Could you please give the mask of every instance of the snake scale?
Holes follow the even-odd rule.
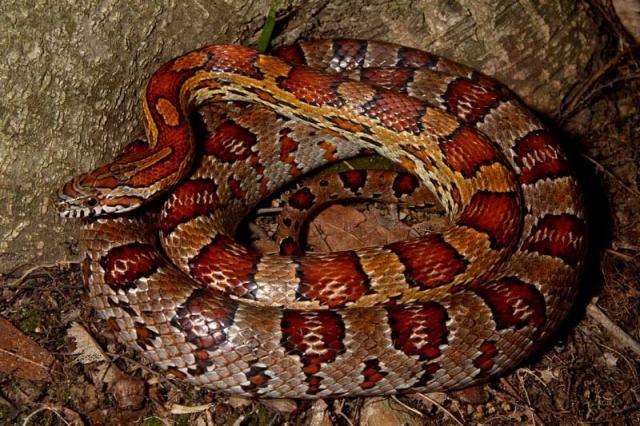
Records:
[[[586,248],[586,221],[581,193],[570,164],[552,133],[518,100],[493,79],[457,63],[414,49],[381,42],[350,40],[301,42],[266,55],[240,45],[213,45],[187,53],[162,65],[149,80],[142,100],[147,138],[133,142],[112,162],[71,180],[59,192],[58,208],[62,216],[86,218],[80,235],[84,251],[83,274],[93,306],[121,341],[138,350],[169,374],[199,386],[252,397],[324,398],[456,389],[486,380],[518,365],[551,334],[570,309],[578,286]],[[387,189],[403,196],[425,186],[441,203],[451,223],[443,231],[378,247],[339,252],[300,254],[294,243],[279,254],[261,254],[235,241],[235,231],[244,216],[278,188],[325,164],[365,153],[376,152],[406,169]],[[189,114],[202,104],[216,103],[223,109],[216,121],[217,130],[198,142]],[[369,177],[361,170],[337,178],[344,190],[357,194]],[[292,199],[295,209],[311,211],[317,195],[305,188]]]

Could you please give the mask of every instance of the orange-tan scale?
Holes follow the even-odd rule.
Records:
[[[569,163],[555,139],[528,110],[495,81],[461,65],[413,49],[376,42],[339,40],[302,43],[274,52],[286,61],[237,45],[209,46],[177,58],[162,66],[149,81],[143,101],[148,142],[134,142],[114,162],[71,181],[61,191],[60,212],[67,217],[109,215],[85,224],[81,239],[86,249],[85,278],[96,309],[122,339],[173,375],[197,385],[248,396],[313,398],[454,389],[477,383],[515,367],[553,331],[572,305],[584,259],[586,225],[580,192]],[[373,248],[333,253],[298,255],[261,255],[233,240],[237,225],[257,203],[287,183],[324,164],[356,155],[366,149],[396,161],[436,195],[452,223],[444,232]],[[191,111],[202,103],[237,101],[215,119],[219,130],[205,137],[199,148],[188,118]],[[159,212],[144,204],[152,198],[165,198]],[[142,205],[141,211],[117,216]]]

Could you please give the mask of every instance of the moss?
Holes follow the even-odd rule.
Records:
[[[264,426],[272,424],[273,417],[264,406],[258,404],[256,408],[246,419],[242,421],[241,425],[246,426]]]
[[[164,426],[165,424],[163,421],[156,417],[148,417],[143,420],[143,424],[146,426]]]
[[[178,426],[187,426],[191,424],[190,416],[188,414],[184,414],[182,415],[181,415],[175,420],[175,424]]]
[[[44,320],[44,315],[42,311],[35,309],[24,309],[19,312],[18,317],[18,326],[21,331],[28,334],[32,334],[35,333],[36,329]]]

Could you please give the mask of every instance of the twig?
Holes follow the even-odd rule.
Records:
[[[628,255],[611,248],[607,248],[605,251],[610,254],[620,258],[626,261],[632,262],[636,261],[636,257]]]
[[[157,416],[150,416],[148,417],[144,417],[143,420],[146,425],[148,419],[149,420],[156,420],[160,422],[164,425],[169,426],[170,424],[167,420]],[[150,421],[149,423],[151,423]]]
[[[266,208],[261,208],[256,211],[256,215],[262,215],[279,213],[284,209],[281,207],[264,207]]]
[[[635,380],[634,379],[633,383],[637,382],[638,378],[638,376],[632,360],[629,359],[629,357],[617,350],[596,340],[594,340],[596,344],[607,350],[612,352],[616,354],[625,361],[630,370],[633,375]]]
[[[9,288],[16,287],[23,283],[27,278],[37,270],[51,268],[55,267],[59,267],[63,265],[67,266],[77,262],[65,261],[57,261],[56,263],[41,265],[36,265],[28,269],[17,279],[7,283],[5,287]]]
[[[597,170],[599,170],[603,172],[610,177],[615,180],[624,188],[631,193],[637,196],[640,196],[640,192],[636,189],[632,188],[625,184],[623,180],[613,173],[608,170],[604,166],[594,159],[586,154],[582,154],[583,157],[590,162],[595,165]]]
[[[600,308],[596,304],[597,300],[595,300],[589,304],[586,309],[588,315],[604,328],[608,333],[620,343],[632,350],[640,358],[640,344],[632,337],[608,318]]]
[[[397,403],[404,408],[416,414],[420,417],[423,417],[423,414],[419,411],[407,405],[402,402],[395,396],[391,396],[391,399]]]
[[[45,411],[50,411],[60,418],[60,419],[64,424],[69,425],[79,426],[83,424],[79,414],[72,410],[68,408],[60,406],[44,405],[27,415],[23,421],[22,426],[26,426],[30,421],[33,416],[40,412]],[[68,416],[72,417],[71,422],[67,421],[61,412]]]
[[[199,413],[207,410],[214,405],[211,403],[206,404],[191,406],[187,406],[179,404],[173,403],[167,403],[166,409],[168,409],[171,414],[188,414]]]
[[[437,407],[447,414],[455,423],[461,426],[464,426],[464,423],[463,423],[454,415],[449,410],[439,403],[426,395],[419,392],[418,396],[429,402]]]
[[[245,415],[242,415],[242,414],[234,421],[233,426],[240,426],[245,419]]]
[[[343,411],[342,409],[344,406],[344,400],[335,400],[333,405],[334,407],[335,413],[342,417],[350,426],[354,426],[354,425],[348,417]]]
[[[495,393],[496,397],[500,399],[505,400],[510,397],[512,401],[507,401],[519,405],[525,408],[531,416],[533,421],[534,426],[538,421],[541,425],[545,424],[541,417],[537,413],[531,405],[528,393],[525,388],[524,390],[527,401],[524,401],[517,390],[514,387],[507,379],[503,377],[499,380],[503,390]],[[522,385],[522,376],[518,375],[520,382]],[[507,395],[506,399],[503,395]]]
[[[616,56],[607,62],[594,73],[591,77],[572,98],[563,109],[566,112],[563,115],[563,119],[572,114],[578,103],[585,99],[585,93],[607,72],[619,63],[626,52],[626,50],[622,50],[616,54]]]
[[[319,238],[324,244],[326,248],[326,251],[330,251],[328,252],[334,251],[328,242],[327,243],[326,237],[319,226],[315,224],[312,224],[315,231]]]

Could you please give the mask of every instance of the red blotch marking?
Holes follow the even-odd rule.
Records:
[[[421,387],[425,386],[433,379],[434,375],[442,366],[438,363],[427,363],[422,365],[423,372],[419,379],[412,387]]]
[[[262,73],[255,65],[259,53],[254,49],[248,47],[237,45],[213,45],[207,47],[202,50],[212,55],[208,68],[222,71],[226,71],[243,74],[255,78],[262,78]]]
[[[204,368],[210,364],[206,351],[213,351],[227,341],[228,329],[233,324],[237,306],[236,302],[220,297],[218,293],[210,289],[196,289],[183,304],[176,309],[176,314],[170,321],[173,326],[184,332],[187,342],[194,345],[196,349],[198,363]]]
[[[244,199],[246,195],[246,191],[242,188],[241,183],[241,181],[233,176],[229,176],[227,183],[232,194],[238,199]]]
[[[388,373],[383,371],[381,367],[378,359],[371,359],[364,362],[365,366],[361,373],[363,377],[363,382],[359,386],[363,389],[370,389],[376,386],[376,384],[384,378]]]
[[[293,153],[298,149],[299,145],[298,141],[295,140],[289,136],[291,129],[282,129],[280,132],[280,160],[285,163],[290,165],[289,173],[294,179],[302,175],[302,172],[297,165]]]
[[[337,151],[337,147],[334,144],[327,141],[323,141],[319,143],[318,142],[318,146],[323,149],[324,153],[323,154],[323,158],[328,162],[334,162],[338,160],[336,156]]]
[[[461,173],[466,178],[472,177],[482,165],[490,164],[497,161],[498,157],[496,149],[486,137],[480,134],[477,130],[467,127],[460,127],[447,139],[440,142],[439,145],[445,157],[447,162],[453,170]]]
[[[430,54],[426,52],[415,49],[407,48],[403,47],[398,50],[398,61],[397,66],[406,67],[415,69],[424,68],[430,68],[434,66],[436,62],[436,58]]]
[[[407,84],[412,81],[414,74],[414,70],[407,68],[366,68],[361,71],[360,76],[362,81],[365,81],[387,89],[402,92],[406,92]]]
[[[489,372],[493,367],[495,363],[494,359],[498,353],[498,351],[495,342],[489,340],[485,340],[481,345],[479,349],[481,354],[473,360],[474,366],[480,369],[484,373]]]
[[[266,374],[267,367],[262,366],[258,366],[252,365],[249,370],[246,374],[248,384],[241,385],[242,389],[247,392],[253,394],[254,396],[258,395],[260,389],[266,387],[271,377]]]
[[[344,187],[348,189],[352,192],[356,194],[365,186],[367,179],[368,172],[365,170],[349,170],[344,172],[339,173],[338,175]]]
[[[163,262],[163,260],[156,248],[148,244],[132,243],[112,248],[100,261],[101,265],[104,270],[104,275],[105,283],[111,287],[114,291],[123,290],[125,291],[135,286],[138,279],[152,275]]]
[[[213,155],[221,161],[226,162],[243,161],[254,155],[252,148],[257,142],[255,134],[233,122],[229,120],[221,124],[213,134],[209,135],[204,143],[203,150],[206,155]]]
[[[154,340],[159,337],[158,333],[157,333],[146,326],[145,324],[136,322],[134,325],[134,329],[136,333],[136,342],[141,348],[145,349],[151,349],[156,347],[152,344]]]
[[[514,193],[497,193],[481,191],[474,194],[471,200],[462,213],[458,222],[458,224],[470,227],[487,234],[490,240],[491,247],[494,249],[501,249],[510,245],[518,236],[520,228],[521,209],[517,198]]]
[[[306,64],[305,54],[297,43],[291,46],[281,47],[274,50],[272,54],[291,64],[297,64],[302,65]]]
[[[401,351],[409,356],[416,356],[421,360],[433,360],[441,355],[440,346],[447,344],[448,330],[446,324],[448,317],[446,310],[443,306],[435,302],[426,302],[406,305],[400,305],[387,307],[389,325],[391,329],[394,348]]]
[[[185,380],[187,379],[187,375],[175,367],[171,367],[166,370],[168,372],[167,373],[180,380]]]
[[[324,105],[337,106],[341,105],[342,101],[333,89],[342,81],[338,76],[329,74],[316,70],[301,66],[297,66],[292,68],[288,76],[278,80],[278,85],[284,90],[293,94],[302,101],[312,105],[320,106]]]
[[[452,282],[455,276],[465,271],[467,266],[466,260],[450,245],[442,240],[441,236],[433,234],[414,240],[397,242],[384,246],[396,254],[405,267],[404,274],[409,284],[424,289],[434,288]]]
[[[335,308],[357,300],[369,291],[369,278],[362,269],[359,259],[354,252],[343,252],[304,257],[298,259],[299,265],[298,275],[300,282],[297,291],[298,298],[302,300],[315,300],[331,308]]]
[[[571,175],[571,166],[557,143],[553,137],[549,132],[542,130],[538,130],[530,133],[521,139],[516,143],[515,150],[516,155],[515,159],[521,170],[520,182],[524,184],[531,184],[541,179],[554,178]]]
[[[303,254],[297,242],[294,241],[292,237],[287,237],[280,242],[280,251],[279,251],[281,255],[290,256],[298,256]]]
[[[284,310],[281,322],[281,329],[282,335],[281,344],[287,352],[298,356],[303,365],[303,372],[307,377],[308,393],[313,394],[319,392],[322,376],[315,376],[321,370],[322,364],[331,363],[341,354],[345,351],[344,341],[345,333],[345,327],[341,317],[336,311],[298,311]]]
[[[121,331],[120,326],[119,326],[115,317],[110,317],[106,320],[108,328],[113,332],[119,332]]]
[[[308,187],[304,187],[294,192],[289,198],[288,202],[291,206],[299,210],[306,210],[310,209],[313,205],[316,197],[315,196]]]
[[[469,79],[463,78],[454,81],[450,83],[443,97],[447,104],[448,110],[467,123],[473,124],[484,119],[485,115],[498,105],[502,98],[501,94],[482,85],[475,81]]]
[[[580,260],[581,261],[584,255],[584,239],[586,232],[586,225],[584,221],[573,215],[567,214],[561,214],[559,215],[548,215],[542,218],[532,229],[529,235],[524,241],[522,246],[522,250],[527,251],[534,251],[544,255],[561,258],[565,262],[575,268]]]
[[[214,181],[210,179],[196,179],[187,181],[175,189],[164,204],[159,227],[164,236],[170,234],[179,224],[184,223],[194,218],[212,213],[216,209],[218,204],[217,187]]]
[[[246,247],[223,235],[218,235],[208,244],[201,249],[200,253],[189,261],[189,267],[192,275],[202,284],[216,289],[225,293],[240,296],[252,297],[252,293],[256,290],[256,285],[253,279],[256,266],[260,258],[258,253]]]
[[[332,68],[338,71],[350,70],[359,68],[363,65],[367,49],[367,43],[363,41],[348,39],[334,40],[334,57],[331,62]]]
[[[415,134],[421,133],[422,125],[421,119],[424,114],[426,107],[422,102],[403,94],[380,89],[372,101],[368,103],[363,107],[366,115],[379,121],[381,125],[393,130],[400,132],[405,131]]]
[[[507,277],[488,283],[484,283],[471,286],[471,289],[485,301],[492,311],[497,329],[515,328],[517,329],[527,326],[538,328],[545,322],[546,318],[544,298],[534,285],[525,283],[517,278],[513,277]]]
[[[392,187],[395,196],[398,198],[402,197],[404,195],[410,195],[419,187],[420,183],[418,179],[414,175],[407,173],[398,173],[393,182]]]

